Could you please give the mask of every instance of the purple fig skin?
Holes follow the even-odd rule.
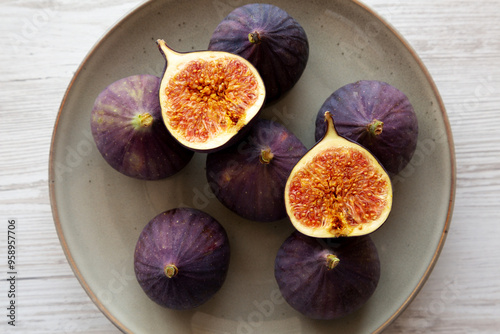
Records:
[[[153,218],[144,228],[140,235],[136,245],[134,256],[134,267],[137,280],[148,297],[161,306],[172,309],[181,310],[193,309],[203,304],[213,297],[222,286],[225,280],[229,266],[230,250],[228,238],[225,230],[219,222],[205,212],[190,208],[176,208],[164,212]],[[176,268],[174,277],[168,277],[164,268],[173,264]]]
[[[370,236],[319,239],[303,235],[295,230],[285,241],[278,251],[275,263],[275,277],[282,294],[287,303],[302,314],[310,318],[327,320],[341,318],[353,313],[362,307],[373,294],[378,284],[380,276],[380,263],[376,247]],[[340,260],[335,264],[328,259],[329,254],[333,254]]]
[[[274,121],[263,119],[258,119],[246,137],[238,144],[217,152],[207,154],[206,166],[207,180],[213,192],[222,204],[242,217],[253,221],[270,222],[282,219],[287,216],[284,199],[284,190],[288,176],[295,165],[307,151],[301,141],[283,125]]]
[[[370,151],[376,157],[391,176],[398,174],[410,161],[416,149],[418,134],[418,121],[412,105],[406,95],[396,88],[387,83],[374,80],[364,80],[349,84],[340,88],[328,97],[317,114],[315,136],[316,142],[322,139],[326,131],[326,126],[324,120],[324,111],[330,111],[333,117],[337,131],[341,136],[359,143]],[[374,124],[375,119],[383,123],[378,125]]]
[[[292,17],[282,9],[273,5],[253,3],[242,6],[234,10],[218,24],[212,36],[207,50],[224,51],[240,55],[252,63],[258,70],[264,82],[266,89],[266,104],[278,100],[296,84],[302,75],[307,63],[309,55],[309,45],[307,36],[302,26]]]
[[[134,178],[146,180],[156,180],[165,178],[173,175],[185,167],[192,157],[194,153],[180,145],[170,134],[163,123],[158,93],[161,78],[151,75],[133,75],[116,81],[111,84],[100,93],[96,99],[91,114],[91,129],[97,148],[109,165],[121,173]]]

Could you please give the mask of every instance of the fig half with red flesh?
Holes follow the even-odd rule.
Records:
[[[293,167],[308,150],[297,137],[283,125],[275,121],[264,119],[257,119],[248,134],[237,144],[216,152],[207,155],[206,166],[207,180],[212,190],[221,203],[242,217],[251,220],[265,222],[275,221],[287,217],[284,199],[284,188],[289,174]]]
[[[323,239],[310,237],[296,231],[287,238],[278,251],[275,261],[275,275],[280,291],[287,303],[302,314],[310,318],[327,320],[341,318],[353,313],[362,307],[368,301],[375,291],[380,278],[380,262],[376,246],[369,235],[350,238],[333,238]]]
[[[391,210],[392,204],[392,187],[390,178],[383,167],[371,153],[360,145],[338,135],[331,114],[327,111],[324,116],[327,129],[325,136],[301,158],[290,174],[285,189],[285,202],[288,215],[293,225],[301,232],[309,236],[325,238],[329,237],[356,236],[368,234],[379,228],[386,220]]]
[[[354,83],[348,84],[340,88],[327,98],[317,114],[315,136],[317,141],[321,139],[326,131],[326,127],[323,120],[325,111],[330,111],[335,122],[336,128],[340,135],[355,141],[371,151],[391,176],[398,174],[410,161],[416,149],[418,136],[418,122],[414,109],[407,96],[398,89],[387,83],[374,80],[363,80]]]
[[[134,255],[134,268],[137,280],[148,297],[159,305],[173,309],[192,309],[205,303],[213,297],[221,288],[225,280],[229,266],[230,252],[228,237],[224,228],[217,220],[204,212],[193,208],[176,208],[164,212],[156,216],[144,227],[137,242]]]
[[[97,148],[107,163],[122,174],[139,179],[154,180],[165,178],[173,175],[185,167],[194,154],[182,146],[172,137],[163,124],[158,96],[160,78],[152,75],[133,75],[119,80],[112,83],[101,92],[96,99],[91,114],[91,129]]]
[[[304,72],[309,56],[309,45],[306,33],[302,26],[294,18],[281,8],[271,4],[253,3],[236,8],[221,21],[214,31],[209,43],[208,49],[229,52],[240,55],[251,62],[257,68],[263,79],[267,93],[267,102],[276,101],[286,94],[298,81]]]
[[[242,57],[227,52],[207,51],[200,51],[181,53],[175,51],[168,47],[164,40],[159,39],[157,43],[160,50],[166,60],[166,66],[162,79],[159,91],[159,97],[162,114],[165,125],[171,134],[184,146],[194,151],[203,152],[212,152],[228,146],[242,136],[248,129],[247,125],[257,116],[264,102],[266,95],[264,84],[258,72],[252,64]]]

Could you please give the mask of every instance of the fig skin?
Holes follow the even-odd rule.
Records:
[[[376,246],[368,235],[356,237],[328,239],[313,238],[294,231],[285,241],[278,251],[275,262],[275,277],[282,294],[287,303],[302,314],[310,318],[327,320],[341,318],[353,313],[362,307],[374,293],[380,278],[380,262]]]
[[[410,161],[416,149],[418,134],[418,121],[413,107],[405,94],[390,84],[375,80],[362,80],[342,86],[327,98],[317,114],[315,136],[316,141],[320,140],[326,131],[326,127],[323,120],[325,110],[332,113],[336,128],[340,135],[359,143],[372,152],[392,177],[398,174]]]
[[[91,114],[91,130],[98,150],[109,165],[119,172],[130,177],[146,180],[158,180],[174,175],[186,166],[193,156],[193,152],[182,147],[168,132],[163,123],[158,96],[160,77],[145,75],[134,75],[117,80],[104,89],[96,99]]]
[[[207,180],[213,192],[222,204],[242,217],[253,221],[270,222],[282,219],[287,216],[284,199],[284,190],[287,179],[293,167],[308,150],[298,138],[283,125],[275,121],[258,118],[246,137],[238,144],[217,152],[207,154],[206,166]]]
[[[141,287],[149,298],[161,306],[172,309],[181,310],[192,309],[206,303],[222,287],[228,271],[230,256],[230,248],[228,238],[225,230],[219,222],[205,212],[191,208],[175,208],[164,212],[153,218],[143,229],[137,242],[134,255],[134,268],[137,279]],[[167,278],[167,274],[175,276]]]
[[[306,67],[309,55],[309,45],[306,33],[302,26],[284,10],[276,6],[269,4],[253,3],[236,8],[223,19],[216,28],[209,42],[208,49],[229,52],[240,55],[248,60],[257,68],[263,79],[266,88],[267,96],[266,104],[268,104],[281,98],[298,82]]]

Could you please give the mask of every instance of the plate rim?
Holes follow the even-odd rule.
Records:
[[[436,264],[444,246],[451,223],[455,201],[456,189],[456,161],[454,141],[448,115],[442,98],[433,78],[421,58],[409,43],[396,28],[372,8],[359,0],[349,0],[356,6],[365,11],[376,19],[388,29],[402,44],[417,64],[425,78],[435,97],[441,114],[448,144],[448,151],[450,155],[450,194],[445,222],[435,251],[420,280],[406,299],[373,333],[380,333],[399,317],[415,298],[421,290],[427,281]],[[144,2],[131,9],[107,29],[90,49],[80,63],[66,89],[60,104],[54,124],[51,139],[49,152],[48,171],[49,197],[52,214],[58,238],[66,258],[75,276],[89,297],[101,312],[116,328],[125,333],[133,333],[103,305],[97,296],[87,283],[83,275],[76,264],[67,244],[60,218],[56,198],[56,181],[54,156],[56,143],[57,132],[64,107],[67,99],[80,73],[89,59],[105,41],[110,34],[119,28],[121,24],[147,6],[152,5],[155,1]]]

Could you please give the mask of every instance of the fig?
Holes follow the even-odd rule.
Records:
[[[257,68],[263,79],[267,93],[267,102],[276,101],[291,89],[298,81],[304,72],[309,56],[309,45],[307,36],[302,26],[284,10],[274,5],[268,4],[254,3],[241,6],[229,13],[218,25],[213,33],[208,46],[209,50],[225,51],[237,54],[247,59]]]
[[[392,204],[392,185],[389,176],[383,167],[373,155],[361,145],[340,136],[335,128],[331,113],[327,110],[324,117],[327,124],[327,130],[324,137],[300,159],[291,172],[285,187],[285,202],[288,215],[295,228],[308,236],[325,238],[329,237],[358,236],[368,234],[376,230],[385,222],[391,210]]]
[[[316,121],[316,129],[315,134],[316,140],[320,140],[326,131],[326,127],[323,121],[324,112],[328,110],[332,113],[337,130],[340,135],[355,141],[362,145],[373,153],[391,176],[398,174],[410,161],[416,149],[418,134],[418,121],[412,105],[405,94],[390,84],[374,80],[363,80],[354,83],[348,84],[338,89],[327,98],[318,113]]]
[[[154,180],[165,178],[177,173],[191,160],[193,153],[183,147],[172,137],[163,124],[158,96],[160,78],[152,75],[133,75],[115,81],[105,88],[96,98],[91,114],[91,131],[98,150],[107,163],[122,174],[139,179]]]
[[[134,256],[134,268],[137,281],[147,296],[156,303],[167,308],[181,310],[192,309],[203,304],[212,298],[221,288],[225,280],[229,266],[230,252],[228,239],[225,229],[215,218],[200,210],[186,207],[181,207],[168,210],[157,215],[143,228],[136,245]]]
[[[167,46],[164,40],[158,40],[157,44],[166,61],[166,66],[161,82],[159,93],[159,97],[164,123],[169,131],[182,145],[194,151],[205,152],[215,151],[233,143],[248,129],[247,127],[259,112],[264,102],[266,94],[264,85],[258,72],[252,64],[242,57],[227,52],[205,51],[199,51],[183,53],[176,52]]]
[[[275,278],[282,296],[289,305],[302,314],[310,318],[328,320],[341,318],[353,313],[358,310],[368,301],[375,291],[380,278],[380,262],[376,246],[369,235],[347,238],[312,238],[295,230],[284,242],[279,249],[275,261]]]
[[[258,119],[244,139],[240,143],[207,155],[206,166],[207,180],[213,192],[222,204],[244,218],[255,221],[268,222],[282,219],[287,216],[284,199],[284,188],[289,174],[293,167],[307,151],[301,141],[281,123],[265,119]]]

